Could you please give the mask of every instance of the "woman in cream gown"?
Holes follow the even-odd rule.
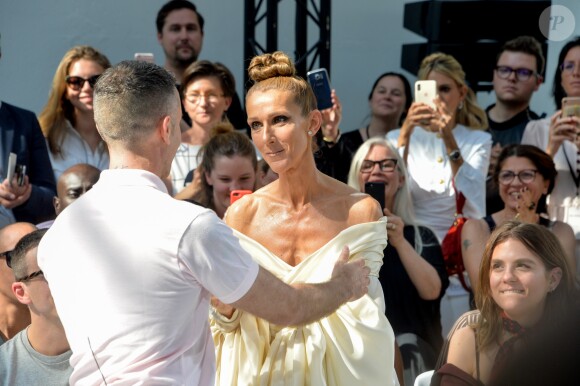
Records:
[[[285,54],[277,52],[254,57],[248,71],[255,84],[247,93],[246,105],[253,141],[279,179],[232,205],[226,214],[225,220],[234,230],[244,248],[264,267],[289,284],[324,282],[330,278],[336,256],[346,244],[350,246],[351,259],[364,259],[371,270],[369,293],[358,300],[345,304],[334,313],[314,323],[302,326],[280,327],[212,300],[213,308],[210,316],[217,358],[216,385],[296,385],[329,386],[398,384],[394,369],[394,337],[392,329],[384,314],[384,300],[378,276],[386,243],[386,222],[376,201],[365,195],[319,172],[316,168],[312,151],[312,138],[320,128],[323,116],[316,108],[316,100],[308,84],[296,75],[294,66]]]

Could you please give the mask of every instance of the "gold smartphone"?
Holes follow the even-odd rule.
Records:
[[[562,117],[566,117],[575,116],[580,118],[580,97],[564,97],[562,100]]]

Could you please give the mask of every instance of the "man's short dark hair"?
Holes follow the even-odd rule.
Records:
[[[177,92],[174,77],[166,70],[160,66],[142,61],[123,61],[107,70],[101,75],[94,88],[94,118],[99,132],[106,142],[110,140],[119,141],[129,146],[140,144],[140,139],[147,136],[154,130],[160,119],[169,114],[178,102]]]
[[[540,42],[533,37],[529,36],[520,36],[507,42],[503,45],[496,59],[496,64],[499,59],[502,53],[506,51],[513,52],[519,52],[531,55],[535,57],[536,61],[536,69],[538,74],[542,75],[544,71],[545,59]]]
[[[171,0],[164,5],[158,12],[156,19],[157,32],[161,34],[166,19],[169,14],[174,11],[182,9],[188,9],[192,11],[197,15],[200,28],[202,35],[204,31],[204,19],[200,13],[197,10],[196,6],[192,3],[186,0]]]
[[[25,235],[19,240],[11,254],[11,264],[13,272],[16,278],[21,278],[28,275],[28,265],[25,258],[26,255],[29,251],[38,246],[47,229],[40,229],[42,230],[37,230]]]

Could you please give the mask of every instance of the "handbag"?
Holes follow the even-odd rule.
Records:
[[[463,226],[467,220],[463,215],[463,209],[466,199],[463,193],[457,191],[454,182],[452,182],[455,191],[456,203],[456,211],[454,221],[442,241],[441,246],[445,266],[448,276],[457,275],[462,286],[466,291],[471,292],[471,290],[465,281],[463,273],[465,269],[462,256],[461,239],[461,233]]]

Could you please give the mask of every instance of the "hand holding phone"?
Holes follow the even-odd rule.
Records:
[[[230,192],[230,205],[244,196],[245,195],[250,194],[253,192],[250,190],[234,190]]]
[[[317,106],[318,110],[322,110],[330,108],[333,106],[331,95],[331,90],[329,78],[328,74],[326,69],[322,68],[307,72],[307,78],[312,88],[317,101]]]

